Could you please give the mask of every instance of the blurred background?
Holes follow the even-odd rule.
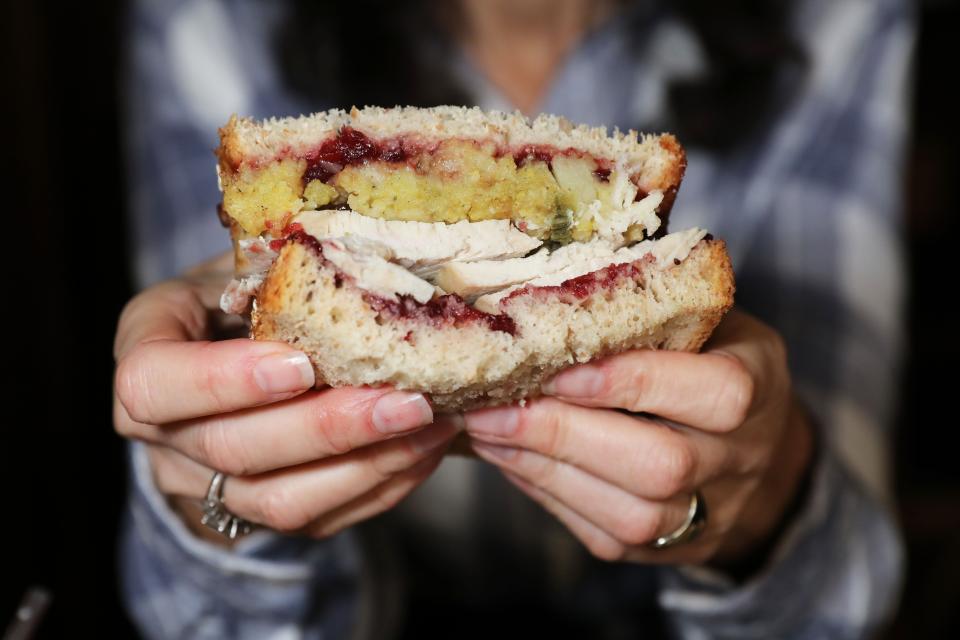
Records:
[[[0,27],[2,59],[3,192],[14,195],[1,214],[10,222],[4,236],[14,252],[2,251],[9,275],[2,298],[6,343],[15,350],[3,358],[8,379],[0,440],[0,532],[0,629],[5,628],[27,588],[40,585],[54,595],[40,637],[81,635],[132,637],[134,633],[122,610],[116,585],[115,536],[126,483],[121,442],[111,429],[112,338],[118,313],[132,293],[126,249],[124,174],[120,153],[118,106],[124,89],[119,83],[122,1],[104,0],[93,3],[5,2]],[[957,251],[958,178],[960,171],[956,78],[958,7],[954,1],[919,1],[920,34],[916,58],[912,149],[909,164],[906,228],[910,270],[909,343],[897,440],[897,494],[909,552],[909,568],[902,608],[888,638],[960,637],[960,460],[951,442],[957,426],[954,398],[960,354],[952,305]]]

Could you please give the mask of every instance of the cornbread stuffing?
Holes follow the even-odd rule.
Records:
[[[593,157],[559,151],[547,160],[535,156],[515,158],[512,154],[499,154],[493,144],[451,138],[400,162],[372,160],[340,167],[327,180],[311,179],[304,185],[308,160],[285,158],[258,166],[242,166],[235,172],[222,175],[225,210],[250,234],[283,228],[298,212],[345,204],[352,210],[370,217],[389,220],[454,223],[460,221],[511,219],[519,229],[541,240],[562,244],[588,241],[605,218],[632,201],[634,194],[623,194],[612,185],[626,182],[616,169],[603,171]],[[628,203],[619,201],[629,195]]]

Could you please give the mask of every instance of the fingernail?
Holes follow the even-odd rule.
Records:
[[[570,397],[588,397],[597,395],[602,389],[604,382],[604,376],[602,371],[595,366],[583,365],[563,372],[553,378],[541,387],[546,394]]]
[[[469,432],[486,435],[501,436],[505,437],[513,435],[517,430],[519,422],[519,412],[515,407],[504,407],[492,409],[486,409],[468,413],[465,417],[466,427]]]
[[[257,362],[253,370],[253,376],[256,383],[263,391],[269,394],[287,393],[312,388],[315,382],[314,370],[307,356],[301,352],[281,353],[269,355],[262,358]]]
[[[459,431],[453,421],[447,420],[439,421],[408,437],[412,448],[418,453],[425,453],[434,449],[445,443],[449,442]]]
[[[421,393],[391,392],[378,399],[374,407],[372,419],[375,427],[379,432],[386,434],[392,434],[404,432],[431,423],[433,419],[433,414],[428,402]]]
[[[517,455],[519,450],[516,448],[490,444],[485,442],[471,441],[471,446],[476,453],[483,457],[491,457],[498,460],[509,461]]]

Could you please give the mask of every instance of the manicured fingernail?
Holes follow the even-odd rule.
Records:
[[[262,358],[257,362],[253,370],[253,376],[256,383],[263,391],[269,394],[286,393],[308,389],[314,386],[315,380],[313,368],[307,356],[301,352],[281,353],[269,355]]]
[[[497,460],[508,461],[517,455],[519,451],[517,448],[500,446],[478,441],[471,441],[471,446],[475,452],[482,457],[491,457]]]
[[[380,432],[386,434],[392,434],[404,432],[431,423],[433,419],[433,414],[428,402],[421,393],[391,392],[378,399],[374,407],[372,418],[375,428]]]
[[[425,453],[434,449],[445,443],[449,442],[459,431],[453,420],[437,420],[433,424],[426,427],[422,430],[408,437],[412,448],[418,453]]]
[[[597,395],[602,389],[604,382],[604,376],[601,370],[592,366],[584,365],[562,372],[542,386],[543,392],[547,394],[570,397],[588,397]]]
[[[505,437],[513,435],[517,430],[519,422],[519,410],[513,406],[491,409],[485,409],[466,414],[465,418],[467,431],[473,433]]]

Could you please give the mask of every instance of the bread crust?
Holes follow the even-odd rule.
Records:
[[[285,341],[308,354],[313,364],[318,386],[388,385],[429,394],[436,412],[449,412],[502,404],[538,395],[541,383],[564,367],[631,349],[699,350],[733,303],[734,283],[730,261],[722,240],[702,240],[680,264],[662,270],[650,260],[640,260],[613,284],[579,297],[557,287],[531,288],[501,301],[501,312],[508,315],[516,325],[516,334],[491,329],[487,322],[437,321],[390,316],[369,303],[368,298],[316,251],[298,242],[287,242],[267,275],[251,315],[253,338]]]

